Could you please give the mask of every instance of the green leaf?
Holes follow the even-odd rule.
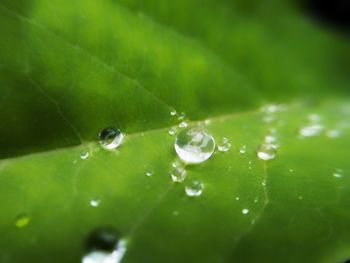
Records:
[[[310,21],[292,1],[247,1],[190,0],[167,1],[107,0],[51,0],[3,0],[0,4],[0,84],[1,89],[0,172],[1,213],[0,218],[0,262],[80,262],[84,252],[84,245],[89,234],[99,227],[113,227],[128,242],[124,262],[341,262],[350,257],[350,202],[346,199],[350,192],[350,164],[348,160],[350,145],[350,103],[348,87],[349,49],[347,40]],[[174,148],[174,136],[169,135],[168,129],[180,121],[169,113],[173,110],[186,113],[189,125],[202,124],[207,119],[207,129],[219,143],[224,136],[233,144],[228,152],[217,152],[204,163],[187,167],[187,176],[184,182],[176,184],[171,181],[172,164],[177,158]],[[124,143],[115,151],[104,151],[97,142],[99,130],[110,126],[119,127],[126,135]],[[256,152],[266,136],[273,134],[277,141],[276,157],[269,161],[259,159]],[[200,180],[204,185],[204,192],[194,199],[185,195],[185,188],[193,180]],[[300,136],[300,128],[317,123],[320,133],[310,137]],[[266,105],[272,102],[279,104],[277,112],[270,113]],[[84,151],[90,153],[87,159],[79,158]],[[96,208],[89,203],[95,199],[100,202]]]

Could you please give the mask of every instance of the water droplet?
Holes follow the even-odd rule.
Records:
[[[175,116],[177,113],[178,112],[174,109],[171,109],[170,112],[171,116]]]
[[[236,197],[235,200],[238,201],[240,200],[240,197]]]
[[[154,172],[152,171],[147,171],[146,174],[146,176],[150,177],[151,176],[152,176]]]
[[[263,106],[261,109],[262,112],[269,114],[277,113],[278,112],[285,111],[287,109],[286,105],[276,104],[270,104]]]
[[[338,130],[336,130],[332,129],[334,130],[329,130],[326,132],[326,136],[330,138],[336,138],[340,136],[341,134],[342,133]]]
[[[259,200],[257,196],[254,200],[254,203],[258,203],[258,199]]]
[[[189,186],[188,184],[185,188],[186,195],[190,197],[196,197],[200,196],[203,192],[204,188],[204,184],[201,181],[197,180],[192,180]]]
[[[87,151],[83,151],[80,153],[80,157],[82,160],[86,160],[89,156],[89,152]]]
[[[267,184],[266,180],[263,180],[261,183],[261,185],[265,187]]]
[[[101,201],[98,199],[94,199],[90,200],[90,205],[93,207],[98,207],[99,206]]]
[[[214,151],[215,147],[215,141],[213,137],[205,130],[200,128],[188,128],[179,133],[176,139],[175,144],[175,150],[178,155],[180,159],[187,163],[191,164],[200,163],[205,161],[211,157]]]
[[[184,181],[186,177],[186,173],[187,173],[184,167],[179,165],[174,167],[172,168],[174,168],[172,172],[171,173],[171,178],[173,182],[179,183]]]
[[[309,113],[308,118],[311,122],[319,122],[321,120],[321,116],[318,114],[312,113],[314,114],[310,114]]]
[[[178,120],[182,120],[185,119],[186,115],[184,112],[181,112],[178,117]]]
[[[298,199],[301,200],[303,199],[303,196],[299,196]]]
[[[336,169],[333,173],[333,176],[336,178],[342,178],[344,174],[343,172],[344,171],[340,169]]]
[[[223,137],[220,143],[220,144],[217,145],[219,151],[224,152],[230,151],[228,150],[231,148],[231,144],[227,138]]]
[[[180,123],[179,126],[181,128],[186,128],[188,126],[187,122],[184,121]]]
[[[15,225],[17,228],[23,228],[27,226],[30,222],[30,218],[26,213],[22,213],[24,214],[21,214],[16,218]]]
[[[274,159],[276,156],[276,148],[275,146],[271,144],[264,143],[259,146],[258,145],[257,154],[258,158],[265,161]]]
[[[175,127],[171,127],[168,131],[169,134],[171,135],[175,135],[177,132],[177,127],[173,126]]]
[[[289,169],[289,172],[292,173],[295,171],[293,169]]]
[[[86,253],[82,259],[82,263],[120,263],[126,251],[126,241],[123,239],[119,239],[117,234],[113,230],[109,229],[101,229],[92,233],[89,237],[86,244]]]
[[[246,145],[243,145],[239,150],[239,151],[241,154],[245,154],[247,149]]]
[[[276,137],[275,137],[271,135],[266,135],[268,136],[265,136],[264,140],[266,143],[273,144],[277,142],[277,141]]]
[[[299,134],[303,137],[311,137],[319,135],[323,130],[324,129],[323,126],[322,126],[318,124],[312,124],[303,127],[299,130]]]
[[[204,122],[204,123],[206,126],[210,125],[211,121],[212,120],[206,119]]]
[[[245,208],[243,209],[242,210],[242,214],[246,215],[247,214],[249,213],[249,209]]]
[[[104,129],[99,133],[99,137],[100,143],[103,148],[108,150],[112,150],[118,147],[122,143],[124,136],[122,132],[118,129],[110,127]]]

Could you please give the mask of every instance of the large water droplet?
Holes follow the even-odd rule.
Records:
[[[264,143],[259,146],[258,145],[257,151],[257,155],[261,160],[265,160],[265,161],[274,159],[276,156],[276,148],[274,145],[266,143]]]
[[[204,188],[204,184],[200,181],[198,180],[194,180],[190,182],[190,184],[185,187],[185,191],[187,196],[192,197],[196,197],[200,196],[203,192]]]
[[[82,263],[119,263],[122,259],[126,251],[126,241],[122,239],[119,240],[118,235],[111,229],[101,229],[92,233],[89,237],[86,244],[86,253],[82,259]]]
[[[29,218],[28,214],[24,213],[22,214],[21,214],[16,218],[15,225],[18,228],[22,228],[26,227],[29,224],[30,220],[30,216]]]
[[[176,183],[183,182],[185,180],[186,176],[186,171],[184,167],[180,165],[174,165],[173,163],[173,169],[171,173],[171,178],[173,182],[178,182]]]
[[[227,138],[223,137],[221,141],[218,145],[218,147],[217,145],[219,151],[224,152],[226,152],[230,150],[231,146],[231,144]]]
[[[215,141],[213,137],[205,130],[201,128],[188,128],[179,133],[176,139],[175,144],[175,150],[178,155],[180,159],[189,164],[201,163],[205,161],[211,157],[214,151],[215,147]]]
[[[112,150],[118,147],[122,143],[124,136],[122,132],[118,129],[111,127],[103,129],[99,134],[99,137],[100,143],[103,148],[108,150]]]
[[[311,137],[319,135],[323,130],[324,129],[322,125],[316,124],[313,124],[302,127],[299,131],[299,134],[303,137]]]

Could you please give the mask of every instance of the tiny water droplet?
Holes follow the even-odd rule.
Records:
[[[178,113],[177,112],[175,109],[171,109],[170,111],[170,115],[173,116],[174,116]]]
[[[111,229],[99,229],[92,233],[87,240],[86,245],[86,253],[82,259],[82,263],[120,263],[126,251],[126,240],[122,239],[119,239],[118,235]]]
[[[322,125],[316,124],[313,124],[305,126],[301,128],[300,127],[299,134],[303,137],[311,137],[319,135],[323,130],[324,129]]]
[[[224,152],[225,152],[229,151],[231,147],[231,143],[229,141],[226,137],[223,137],[221,141],[217,146],[219,151]]]
[[[238,201],[240,200],[240,197],[236,197],[235,200]]]
[[[201,181],[197,180],[192,180],[190,184],[185,187],[185,191],[187,196],[192,197],[196,197],[200,196],[203,192],[204,188],[204,184]]]
[[[98,207],[99,206],[101,201],[98,199],[94,199],[90,200],[90,205],[93,207]]]
[[[189,164],[194,164],[203,162],[210,158],[214,152],[215,146],[215,141],[213,137],[206,130],[199,128],[187,128],[178,134],[175,143],[175,150],[181,160]]]
[[[308,118],[311,122],[319,122],[321,120],[321,116],[318,114],[312,113],[314,114],[310,114],[309,113]]]
[[[179,183],[184,181],[186,177],[187,172],[186,171],[184,167],[179,165],[180,166],[173,166],[173,171],[171,173],[171,178],[173,182]]]
[[[243,209],[242,210],[242,214],[246,215],[247,214],[249,213],[249,209],[245,208]]]
[[[246,145],[243,145],[239,150],[240,154],[245,154],[247,149]]]
[[[147,177],[151,177],[152,176],[154,172],[152,171],[147,171],[146,174]]]
[[[103,148],[108,150],[112,150],[118,147],[122,143],[124,136],[122,132],[118,129],[111,127],[103,129],[99,134],[99,137],[100,143]]]
[[[211,121],[212,120],[206,119],[204,122],[204,123],[206,126],[210,125]]]
[[[286,105],[278,104],[270,104],[263,106],[261,109],[262,112],[269,114],[277,113],[278,112],[285,111],[287,109]]]
[[[89,152],[87,151],[83,151],[80,153],[80,157],[82,160],[86,160],[89,156]]]
[[[333,176],[336,178],[342,178],[344,174],[343,170],[341,169],[337,169],[333,172]]]
[[[271,144],[264,143],[259,146],[258,145],[257,154],[258,158],[265,161],[274,159],[276,156],[276,148],[275,146]]]
[[[261,185],[265,187],[267,184],[266,180],[263,180],[261,183]]]
[[[254,200],[254,203],[258,203],[258,199],[259,200],[257,196]]]
[[[299,196],[298,199],[301,200],[303,199],[303,196]]]
[[[289,172],[292,173],[295,171],[293,169],[289,169]]]
[[[182,120],[185,119],[186,115],[184,112],[181,112],[178,117],[178,120]]]
[[[171,135],[175,135],[177,132],[177,127],[174,126],[174,127],[169,128],[168,133]]]
[[[179,126],[181,128],[186,128],[188,126],[187,122],[184,121],[180,123]]]
[[[15,225],[17,228],[23,228],[27,226],[30,222],[31,219],[30,218],[28,214],[24,213],[21,214],[16,218]]]
[[[273,144],[277,142],[277,141],[276,137],[275,137],[271,135],[267,135],[266,137],[265,135],[264,141],[269,144]]]
[[[332,129],[334,130],[329,130],[326,132],[326,136],[330,138],[335,138],[340,137],[341,133],[339,130],[338,130]]]

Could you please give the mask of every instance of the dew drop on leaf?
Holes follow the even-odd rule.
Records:
[[[246,145],[243,145],[239,150],[240,154],[245,154],[247,149]]]
[[[194,180],[190,182],[190,184],[185,187],[185,191],[187,196],[192,197],[196,197],[200,196],[203,192],[204,188],[204,184],[200,181],[198,180]]]
[[[218,150],[222,152],[226,152],[230,150],[231,146],[231,144],[227,138],[225,137],[223,137],[217,147],[218,147]]]
[[[266,143],[262,143],[264,144],[259,145],[257,149],[257,155],[259,159],[267,161],[267,160],[271,160],[275,158],[276,156],[276,149],[275,145]]]
[[[86,252],[82,259],[82,263],[120,263],[126,251],[126,241],[123,239],[119,239],[119,237],[114,230],[110,229],[100,229],[93,232],[88,238],[86,242],[85,248]]]
[[[323,130],[324,129],[322,125],[318,124],[313,124],[305,126],[301,128],[300,127],[299,134],[303,137],[311,137],[319,135]]]
[[[184,121],[180,123],[179,126],[181,128],[186,128],[188,126],[187,122]]]
[[[181,112],[178,117],[178,120],[182,120],[185,119],[186,115],[184,112]]]
[[[205,130],[201,128],[187,128],[179,133],[176,139],[175,144],[175,150],[181,160],[189,164],[194,164],[203,162],[210,158],[214,152],[215,146],[215,141],[213,137]]]
[[[169,127],[168,134],[173,135],[175,135],[177,132],[177,127],[171,127],[170,129]]]
[[[98,199],[94,199],[90,200],[90,205],[93,207],[98,207],[99,206],[101,201]]]
[[[100,143],[103,148],[108,150],[112,150],[118,147],[122,143],[124,136],[122,132],[118,129],[111,127],[110,127],[102,130],[99,134],[99,139]]]
[[[330,138],[336,138],[340,136],[341,134],[342,133],[338,130],[332,129],[333,130],[329,130],[326,132],[326,136]]]
[[[339,169],[337,169],[333,172],[333,176],[336,178],[342,178],[344,173],[343,170]]]
[[[170,111],[170,115],[173,116],[174,116],[178,113],[177,112],[175,109],[171,109]]]
[[[30,218],[27,213],[23,213],[21,214],[16,218],[15,225],[18,228],[23,228],[27,226],[30,222]]]
[[[246,215],[247,214],[249,213],[249,209],[245,208],[243,209],[242,210],[242,214]]]
[[[80,153],[80,157],[82,160],[86,160],[89,156],[89,152],[87,151],[83,151]]]
[[[171,173],[171,178],[173,182],[178,182],[176,183],[182,182],[184,181],[186,177],[186,173],[187,173],[185,169],[182,165],[176,165],[175,167],[173,163],[173,169]]]
[[[151,170],[149,171],[147,171],[146,174],[147,177],[151,177],[152,176],[154,172]]]

